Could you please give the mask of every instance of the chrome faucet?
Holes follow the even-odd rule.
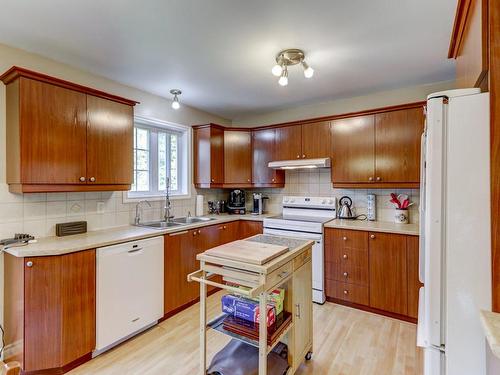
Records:
[[[139,225],[141,220],[140,212],[141,204],[146,203],[150,208],[151,206],[151,205],[149,201],[145,200],[142,200],[136,204],[136,211],[135,215],[134,222],[135,225]]]
[[[170,222],[171,219],[175,217],[174,216],[170,214],[171,205],[170,200],[169,193],[170,183],[170,179],[171,178],[167,177],[166,182],[166,193],[165,197],[164,216],[164,221],[166,222]]]

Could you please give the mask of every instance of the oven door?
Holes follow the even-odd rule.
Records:
[[[324,262],[323,239],[323,235],[318,233],[301,232],[269,228],[264,228],[263,231],[264,234],[286,237],[290,237],[298,239],[310,240],[314,241],[312,249],[312,274],[313,296],[313,302],[323,304],[326,300],[324,288]]]

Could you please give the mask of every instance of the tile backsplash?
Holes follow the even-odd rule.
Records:
[[[135,214],[135,202],[123,203],[123,192],[56,193],[28,194],[21,195],[8,193],[8,184],[2,183],[0,187],[0,238],[10,237],[17,232],[24,232],[43,237],[55,235],[55,224],[64,222],[86,220],[90,231],[125,225],[133,222]],[[266,211],[273,213],[281,212],[281,202],[284,195],[336,197],[338,199],[344,195],[350,196],[353,200],[356,215],[366,213],[367,203],[366,195],[372,193],[377,195],[377,221],[392,221],[394,214],[389,195],[393,190],[356,190],[333,189],[330,178],[330,168],[321,170],[295,170],[286,172],[286,186],[281,189],[247,189],[247,209],[252,210],[252,192],[259,191],[268,196]],[[176,216],[185,216],[189,211],[194,216],[196,194],[203,194],[205,203],[205,213],[208,200],[227,199],[229,190],[192,189],[192,198],[172,200],[172,213]],[[160,219],[163,211],[164,201],[151,201],[152,208],[142,205],[142,220]],[[410,222],[418,223],[419,190],[398,190],[394,192],[408,194],[415,205],[410,208]]]

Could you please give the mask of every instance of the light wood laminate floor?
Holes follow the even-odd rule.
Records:
[[[314,350],[313,359],[298,370],[297,375],[418,375],[422,374],[422,352],[415,346],[416,336],[416,325],[330,303],[321,306],[314,304]],[[133,375],[198,375],[199,317],[199,308],[197,304],[114,349],[71,371],[70,375]],[[209,359],[230,340],[218,332],[210,331],[208,335]],[[220,312],[220,292],[209,298],[209,318]]]

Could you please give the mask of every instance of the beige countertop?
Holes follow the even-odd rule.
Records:
[[[233,215],[224,214],[220,215],[213,215],[213,220],[168,228],[156,229],[134,226],[130,225],[88,232],[83,234],[74,235],[63,237],[49,237],[37,239],[37,242],[25,246],[15,247],[4,249],[5,252],[17,257],[47,256],[64,254],[83,250],[90,249],[147,238],[188,230],[205,226],[214,225],[240,220],[261,221],[266,217],[273,216],[273,214],[255,215]]]
[[[325,228],[332,228],[354,230],[368,231],[390,233],[408,235],[419,235],[419,224],[397,224],[390,222],[377,221],[355,220],[345,220],[335,219],[325,224]]]
[[[480,315],[485,335],[490,346],[492,352],[496,357],[500,358],[500,313],[496,313],[489,311],[481,311]]]

